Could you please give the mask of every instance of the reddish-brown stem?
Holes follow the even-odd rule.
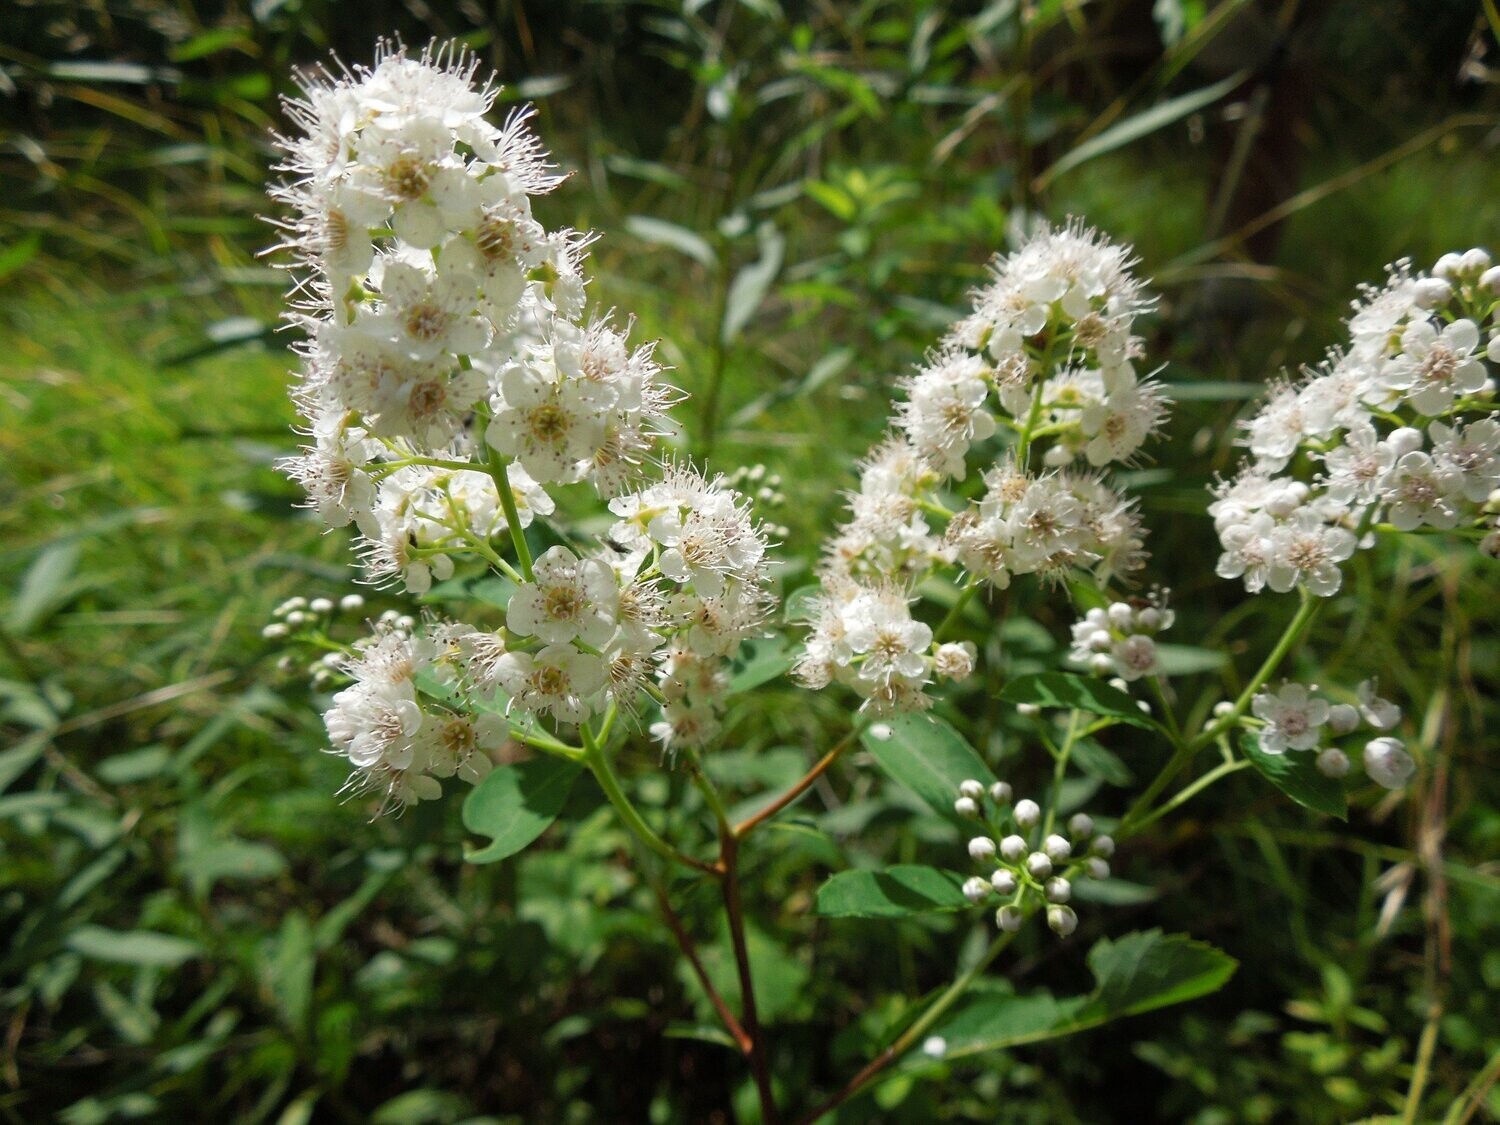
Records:
[[[742,838],[764,821],[772,817],[798,799],[841,755],[855,741],[858,731],[851,731],[787,791],[733,828],[733,835],[737,838]]]
[[[741,1052],[749,1058],[753,1047],[753,1042],[707,975],[698,953],[679,916],[671,905],[664,889],[652,881],[652,887],[663,915],[680,949],[689,962],[699,982],[723,1024]]]
[[[772,1088],[764,1041],[759,1024],[746,938],[738,872],[738,840],[733,830],[724,824],[721,831],[721,862],[725,871],[720,882],[737,968],[741,992],[742,1025],[750,1041],[747,1055],[758,1093],[763,1121],[768,1125],[778,1125],[780,1119]]]

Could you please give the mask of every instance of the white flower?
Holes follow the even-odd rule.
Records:
[[[1267,724],[1259,731],[1258,741],[1262,752],[1279,755],[1287,750],[1309,750],[1315,747],[1319,739],[1320,728],[1327,722],[1329,711],[1327,702],[1310,694],[1304,684],[1286,683],[1278,691],[1258,693],[1252,699],[1252,713]]]
[[[1480,391],[1489,382],[1484,367],[1475,354],[1479,341],[1478,327],[1472,320],[1460,319],[1440,328],[1426,318],[1412,322],[1401,335],[1402,355],[1386,367],[1382,377],[1386,386],[1402,391],[1415,409],[1428,416],[1438,415],[1452,407],[1454,400]]]
[[[381,309],[377,315],[360,317],[355,324],[357,330],[379,335],[401,346],[412,358],[429,359],[441,354],[464,355],[479,352],[489,340],[489,327],[475,312],[477,281],[473,275],[447,263],[445,258],[432,273],[406,260],[387,260],[380,277]]]
[[[550,644],[534,654],[508,652],[496,662],[496,676],[516,707],[526,711],[547,711],[559,722],[578,723],[585,721],[592,712],[591,700],[605,686],[606,670],[602,658],[578,650],[567,644]]]
[[[1401,721],[1402,713],[1401,708],[1395,704],[1378,696],[1378,683],[1371,678],[1359,684],[1357,690],[1359,712],[1371,726],[1378,730],[1388,730],[1394,728]]]
[[[1387,520],[1400,531],[1410,531],[1424,525],[1450,530],[1457,525],[1459,514],[1456,502],[1462,486],[1461,475],[1451,471],[1445,471],[1428,453],[1413,451],[1402,455],[1391,470],[1382,494],[1389,505]]]
[[[961,479],[965,476],[965,456],[972,442],[988,438],[996,432],[997,423],[986,407],[988,387],[983,377],[988,371],[982,360],[954,349],[939,354],[930,366],[904,384],[909,398],[896,409],[897,424],[905,430],[913,447],[943,474]]]
[[[1445,424],[1436,420],[1429,424],[1428,431],[1432,441],[1432,459],[1439,475],[1453,478],[1464,498],[1474,503],[1484,503],[1495,488],[1500,486],[1500,423],[1492,418],[1483,418],[1466,426]]]
[[[1319,514],[1303,507],[1293,513],[1288,520],[1274,528],[1270,535],[1266,582],[1276,592],[1286,592],[1299,582],[1317,596],[1330,596],[1340,588],[1342,575],[1338,564],[1351,556],[1357,544],[1356,537],[1346,529],[1325,523]]]
[[[510,598],[506,611],[506,625],[512,632],[525,636],[534,636],[548,644],[559,644],[577,639],[593,647],[602,646],[614,634],[617,604],[617,587],[613,572],[602,562],[592,559],[580,559],[564,546],[554,546],[538,558],[533,569],[535,581],[523,584]]]
[[[501,396],[495,404],[495,413],[486,430],[484,439],[501,454],[517,458],[535,480],[543,483],[576,481],[586,469],[586,463],[604,436],[604,412],[608,404],[608,393],[589,381],[560,379],[548,356],[537,353],[530,362],[512,364],[503,371],[500,381]]]
[[[1128,637],[1114,645],[1110,652],[1116,671],[1125,681],[1134,681],[1158,671],[1158,659],[1156,645],[1151,637],[1137,634]]]

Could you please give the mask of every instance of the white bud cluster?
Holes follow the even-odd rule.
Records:
[[[1365,288],[1349,321],[1350,345],[1298,380],[1279,384],[1244,429],[1251,460],[1235,480],[1220,485],[1211,508],[1223,550],[1216,569],[1222,578],[1241,578],[1250,592],[1301,587],[1318,596],[1331,596],[1342,584],[1341,566],[1357,549],[1373,545],[1378,533],[1496,527],[1488,499],[1500,483],[1500,420],[1496,420],[1495,379],[1485,360],[1500,362],[1500,344],[1481,340],[1481,326],[1492,325],[1500,297],[1495,291],[1489,254],[1478,249],[1442,257],[1429,276],[1413,274],[1407,261],[1395,264],[1383,288]]]
[[[1033,904],[1045,907],[1049,926],[1062,937],[1076,929],[1077,916],[1070,905],[1076,880],[1109,878],[1108,857],[1114,853],[1114,842],[1108,835],[1096,835],[1094,820],[1085,813],[1076,813],[1068,820],[1068,837],[1054,830],[1037,840],[1044,818],[1040,806],[1028,797],[1012,802],[1012,787],[1001,781],[987,787],[972,778],[961,783],[954,807],[960,816],[982,822],[988,831],[968,839],[967,850],[971,861],[988,869],[989,874],[970,876],[962,885],[963,895],[976,905],[993,895],[1008,900],[996,910],[996,925],[1009,932],[1020,930]]]
[[[1114,602],[1105,607],[1094,607],[1072,626],[1072,659],[1087,666],[1097,675],[1118,677],[1128,682],[1160,673],[1155,636],[1171,627],[1176,616],[1168,606],[1169,590],[1159,588],[1152,591],[1149,599],[1130,602]]]

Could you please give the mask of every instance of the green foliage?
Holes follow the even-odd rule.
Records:
[[[363,800],[343,800],[303,666],[284,673],[260,629],[283,598],[352,592],[346,535],[321,536],[271,462],[293,448],[274,272],[261,262],[268,132],[292,63],[368,57],[374,33],[460,34],[538,107],[571,181],[543,207],[598,230],[596,302],[633,311],[696,401],[718,387],[715,467],[763,462],[782,478],[783,590],[804,587],[857,455],[877,438],[892,390],[1027,214],[1079,214],[1135,244],[1162,300],[1146,352],[1166,357],[1179,409],[1138,486],[1154,559],[1176,590],[1179,620],[1162,651],[1183,713],[1205,721],[1283,622],[1246,618],[1238,593],[1213,579],[1202,488],[1233,459],[1220,435],[1275,370],[1318,360],[1353,286],[1404,254],[1423,262],[1500,230],[1485,39],[1470,4],[1308,4],[1284,37],[1250,4],[1048,4],[635,2],[421,6],[313,1],[210,5],[32,3],[7,30],[0,222],[0,589],[0,993],[6,1013],[3,1112],[12,1120],[701,1121],[755,1115],[742,1061],[661,923],[655,896],[611,810],[557,758],[501,767],[471,799],[373,821]],[[1291,771],[1311,756],[1259,760],[1195,798],[1149,848],[1121,849],[1115,879],[1075,886],[1085,929],[1060,946],[1037,924],[945,1019],[946,1059],[916,1055],[841,1121],[1340,1121],[1401,1115],[1434,999],[1436,1047],[1413,1120],[1442,1120],[1500,1046],[1492,996],[1500,986],[1497,775],[1486,753],[1500,653],[1489,626],[1500,585],[1478,554],[1417,539],[1358,563],[1289,675],[1346,685],[1374,672],[1407,705],[1409,736],[1446,731],[1408,800]],[[1047,783],[1054,713],[1018,719],[1018,698],[1112,720],[1072,749],[1094,804],[1119,816],[1165,755],[1150,723],[1102,682],[1052,671],[1073,610],[1064,595],[1020,583],[955,622],[1001,674],[961,688],[944,712],[872,734],[746,847],[750,948],[778,1083],[792,1102],[838,1085],[893,1038],[993,933],[952,899],[963,842],[951,808],[958,781],[1002,776],[1026,794]],[[849,728],[844,698],[784,691],[788,653],[765,644],[737,668],[727,747],[704,763],[740,818],[793,782]],[[649,821],[694,855],[711,855],[715,822],[695,789],[642,739],[620,761]],[[737,1004],[735,959],[712,886],[666,884],[717,988]],[[498,619],[510,589],[459,576]],[[1253,84],[1279,73],[1281,101],[1257,118]],[[498,863],[461,863],[473,830],[490,839]],[[1284,202],[1269,248],[1244,227]],[[369,590],[366,615],[421,607]],[[1054,1035],[1108,1020],[1109,1032],[1059,1044]],[[1236,182],[1234,145],[1260,137]]]

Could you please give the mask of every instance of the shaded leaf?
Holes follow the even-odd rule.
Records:
[[[763,224],[760,234],[760,258],[741,268],[730,283],[721,330],[721,340],[727,344],[733,342],[753,317],[764,301],[781,267],[785,246],[785,239],[771,224]]]
[[[716,265],[717,257],[710,243],[697,233],[676,224],[657,218],[641,215],[634,215],[626,218],[624,224],[627,231],[638,239],[657,245],[667,246],[710,269]]]
[[[935,810],[950,817],[954,816],[953,805],[959,794],[959,786],[966,779],[976,779],[988,784],[995,780],[993,773],[979,755],[951,725],[930,714],[916,713],[896,717],[867,729],[862,734],[862,743],[887,775],[917,794]],[[889,737],[875,736],[882,726],[889,730]]]
[[[957,873],[919,865],[898,865],[882,871],[862,870],[845,871],[834,875],[817,890],[816,909],[818,914],[833,917],[904,917],[912,914],[963,909],[970,905],[962,890],[964,877]]]
[[[496,767],[465,799],[462,817],[466,829],[492,838],[491,844],[465,855],[470,863],[489,863],[504,859],[522,850],[540,836],[558,815],[582,768],[578,762],[550,755],[542,755],[520,764]]]
[[[1022,675],[1009,681],[999,693],[999,698],[1007,702],[1033,704],[1046,708],[1078,709],[1140,727],[1155,729],[1156,724],[1145,715],[1131,696],[1096,678],[1056,672]]]
[[[1316,753],[1291,751],[1280,754],[1269,754],[1261,750],[1257,736],[1247,732],[1241,739],[1241,750],[1257,771],[1285,794],[1304,807],[1342,820],[1347,819],[1348,806],[1344,787],[1340,780],[1323,775],[1316,767]]]

